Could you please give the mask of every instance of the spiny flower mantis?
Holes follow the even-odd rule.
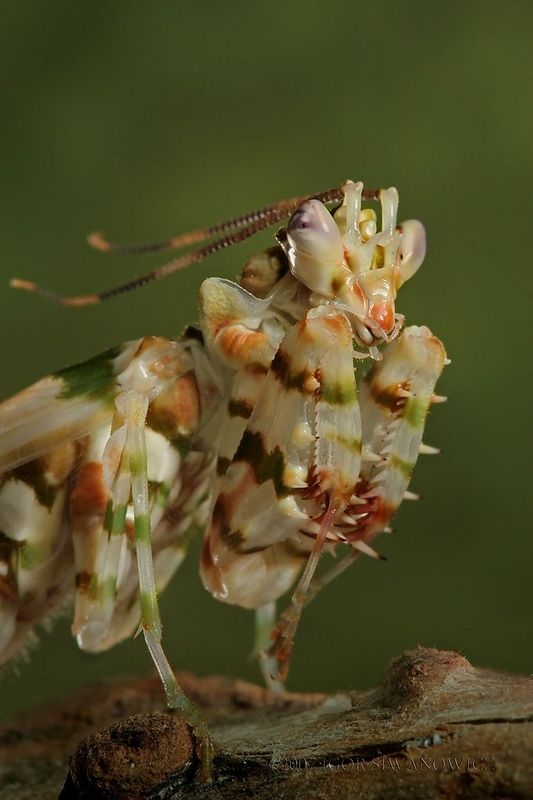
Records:
[[[39,293],[62,305],[85,306],[173,273],[288,217],[288,225],[277,234],[277,245],[247,262],[237,283],[214,277],[201,285],[199,327],[187,329],[178,340],[150,336],[118,346],[86,362],[55,373],[0,404],[0,663],[19,654],[37,624],[74,596],[73,634],[82,650],[103,651],[141,629],[164,686],[169,707],[182,709],[196,736],[204,777],[209,773],[213,748],[204,719],[177,683],[163,649],[157,597],[175,573],[194,534],[204,535],[200,572],[205,587],[219,600],[256,610],[256,646],[267,685],[280,689],[287,675],[294,636],[302,609],[322,587],[363,553],[377,556],[369,541],[386,529],[404,497],[415,498],[407,488],[419,453],[435,451],[421,443],[429,405],[443,399],[433,392],[446,360],[443,344],[424,326],[404,326],[404,317],[394,309],[398,289],[416,272],[426,254],[423,225],[413,220],[397,225],[397,190],[367,191],[352,181],[314,196],[283,201],[217,225],[150,245],[114,245],[95,233],[89,241],[102,251],[143,252],[198,246],[146,275],[102,293],[65,298],[16,278],[11,285]],[[329,571],[317,578],[315,572],[322,553],[344,554]],[[276,623],[275,601],[292,589],[292,599]],[[381,203],[380,226],[375,211],[362,205],[365,200]]]

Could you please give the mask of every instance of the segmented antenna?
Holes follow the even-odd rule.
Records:
[[[172,250],[182,249],[201,242],[220,234],[226,235],[233,231],[248,227],[258,222],[263,221],[266,227],[285,217],[290,215],[292,207],[296,208],[305,198],[295,197],[248,212],[231,219],[216,223],[210,226],[190,231],[165,240],[148,243],[120,243],[108,241],[101,232],[95,232],[89,235],[87,240],[91,247],[102,252],[108,252],[126,255],[141,255]],[[287,213],[283,213],[286,207]]]
[[[326,204],[341,201],[344,195],[344,186],[340,186],[312,195],[306,195],[283,200],[208,227],[198,229],[161,241],[143,244],[124,244],[108,242],[100,232],[91,234],[88,238],[89,244],[99,251],[126,254],[143,254],[159,252],[171,249],[179,249],[203,242],[219,234],[224,234],[199,248],[190,251],[144,274],[104,291],[84,295],[64,296],[25,279],[11,278],[10,287],[38,294],[50,301],[64,306],[77,307],[97,304],[155,281],[160,280],[178,271],[201,261],[211,255],[235,244],[239,243],[261,231],[287,218],[304,202],[309,199],[317,199]],[[362,192],[364,200],[379,200],[379,190],[366,190]]]

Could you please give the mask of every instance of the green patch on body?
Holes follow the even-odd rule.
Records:
[[[110,576],[103,582],[99,585],[98,594],[98,598],[103,605],[110,601],[114,600],[116,594],[116,590],[117,580],[116,576]]]
[[[26,570],[34,569],[47,559],[49,555],[49,548],[40,544],[38,544],[26,541],[20,549],[18,556],[18,564],[19,568]]]
[[[403,410],[402,416],[409,425],[415,429],[419,429],[423,427],[425,422],[428,406],[426,399],[416,396],[411,398],[407,398]]]
[[[153,505],[160,508],[166,508],[171,486],[165,482],[155,482],[151,481],[149,484],[150,497],[153,498]]]
[[[60,399],[72,399],[82,396],[97,400],[112,400],[115,394],[116,384],[115,360],[122,352],[123,348],[119,346],[110,349],[82,363],[66,368],[54,373],[54,377],[59,378],[63,383],[64,387],[59,395]]]
[[[141,514],[143,515],[135,515],[134,523],[135,539],[138,544],[146,544],[149,548],[151,541],[151,532],[150,519],[149,515]]]
[[[91,601],[99,601],[100,597],[100,588],[97,576],[95,573],[90,573],[89,576],[88,592],[88,596]]]
[[[104,525],[105,529],[113,536],[121,535],[124,533],[126,522],[127,508],[127,504],[122,504],[112,507],[110,502],[108,503],[105,516]]]
[[[409,480],[415,465],[413,463],[400,458],[399,456],[393,453],[390,458],[390,465],[395,469],[402,473]]]
[[[130,454],[130,469],[132,477],[143,478],[147,475],[147,455],[145,450],[137,450]]]
[[[332,440],[345,448],[350,452],[359,453],[361,452],[362,443],[360,438],[356,437],[347,437],[337,432],[332,438]]]
[[[113,504],[112,500],[108,500],[104,516],[103,525],[105,531],[111,533],[113,526]]]
[[[285,497],[291,494],[291,489],[282,481],[285,468],[285,456],[277,445],[271,453],[266,451],[262,434],[258,432],[253,432],[246,430],[243,435],[233,461],[242,461],[249,464],[255,475],[258,485],[268,480],[272,480],[277,497]]]
[[[354,379],[347,379],[336,381],[328,381],[321,383],[320,390],[320,400],[324,401],[332,405],[352,405],[356,403],[357,399],[357,394]]]
[[[153,593],[142,591],[139,596],[141,613],[141,622],[144,627],[156,626],[159,621],[159,612],[157,602],[157,596]]]

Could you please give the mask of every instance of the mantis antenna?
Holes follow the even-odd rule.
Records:
[[[288,217],[304,202],[309,199],[317,199],[325,204],[341,201],[344,195],[344,185],[312,195],[305,195],[280,201],[208,227],[201,228],[161,241],[143,244],[124,244],[108,242],[100,232],[91,234],[88,238],[89,245],[100,251],[127,254],[144,254],[182,248],[205,241],[219,234],[223,235],[204,245],[188,252],[144,274],[109,289],[84,295],[64,296],[26,279],[11,278],[10,287],[25,291],[37,293],[49,301],[61,305],[75,307],[94,305],[168,276],[193,264],[198,263],[211,255],[246,239]],[[379,190],[367,190],[362,193],[365,200],[379,200]]]

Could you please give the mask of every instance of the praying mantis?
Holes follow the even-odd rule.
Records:
[[[194,535],[204,536],[199,570],[203,584],[218,600],[256,611],[256,648],[267,686],[280,690],[287,676],[294,637],[302,611],[316,593],[363,554],[378,556],[369,542],[388,527],[403,498],[416,499],[408,487],[419,453],[437,452],[421,442],[429,406],[445,399],[434,390],[447,359],[444,347],[426,326],[407,325],[395,305],[398,291],[425,259],[425,229],[416,219],[397,225],[397,189],[365,190],[362,183],[349,181],[319,194],[282,201],[225,222],[150,245],[115,245],[96,233],[89,240],[100,251],[144,252],[187,247],[187,252],[150,273],[99,294],[62,297],[27,280],[12,279],[14,287],[36,292],[61,305],[86,306],[169,275],[287,218],[274,246],[247,261],[237,282],[209,277],[199,289],[199,326],[188,328],[178,340],[151,335],[113,348],[85,362],[47,376],[0,405],[0,664],[22,652],[37,625],[74,598],[73,636],[84,651],[100,652],[141,630],[165,689],[168,707],[182,710],[196,738],[204,776],[209,774],[213,747],[204,719],[177,682],[162,645],[162,628],[157,597],[175,574]],[[323,553],[339,556],[330,570],[317,577],[316,568]],[[293,595],[278,619],[276,603],[289,590]],[[368,202],[380,203],[381,220],[377,215]]]

